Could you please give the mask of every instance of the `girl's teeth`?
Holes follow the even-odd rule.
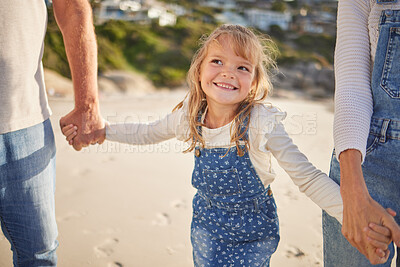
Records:
[[[229,89],[234,89],[234,87],[222,84],[217,84],[218,86]]]

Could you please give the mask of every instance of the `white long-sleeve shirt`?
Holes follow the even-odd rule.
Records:
[[[271,165],[271,155],[275,157],[280,165],[289,175],[298,188],[318,205],[341,222],[343,206],[339,188],[326,174],[315,168],[293,143],[291,138],[287,134],[281,121],[285,118],[286,114],[271,106],[258,105],[252,109],[248,134],[250,147],[249,153],[250,159],[257,173],[265,187],[274,181],[275,175]],[[140,123],[128,123],[106,124],[106,140],[138,145],[147,144],[152,144],[176,137],[179,141],[187,140],[189,125],[186,102],[182,108],[171,113],[162,119],[148,124]],[[205,141],[206,148],[219,147],[231,147],[230,134],[231,122],[223,127],[212,129],[202,126],[202,135]]]
[[[373,111],[373,103],[371,91],[371,75],[379,34],[379,19],[383,10],[388,9],[400,9],[400,2],[395,4],[377,4],[375,0],[340,0],[338,8],[337,33],[337,40],[335,54],[335,77],[336,81],[335,102],[334,139],[336,154],[338,155],[345,150],[350,149],[356,149],[360,151],[364,160],[366,152],[367,139],[369,134],[370,122]]]

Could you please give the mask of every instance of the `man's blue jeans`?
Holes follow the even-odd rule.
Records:
[[[55,185],[55,145],[51,122],[47,119],[45,122],[20,130],[0,135],[0,218],[2,231],[10,243],[13,254],[14,266],[56,266],[57,262],[56,250],[58,246],[54,199]]]

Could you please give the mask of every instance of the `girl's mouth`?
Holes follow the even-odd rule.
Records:
[[[235,87],[234,86],[229,84],[223,83],[214,82],[214,86],[215,85],[219,87],[223,87],[222,88],[230,90],[235,90],[239,88]]]

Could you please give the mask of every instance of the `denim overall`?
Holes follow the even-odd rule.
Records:
[[[383,10],[380,20],[380,30],[375,59],[371,80],[371,87],[373,98],[373,114],[371,120],[369,137],[368,137],[366,157],[362,167],[365,181],[371,197],[385,208],[389,207],[397,212],[396,220],[400,225],[400,166],[399,162],[400,156],[400,10]],[[353,266],[390,266],[394,253],[393,242],[390,246],[391,253],[388,261],[381,265],[371,265],[367,259],[347,242],[341,233],[341,226],[335,219],[324,213],[323,217],[324,249],[324,259],[325,267],[338,266],[342,267]],[[330,177],[340,185],[340,168],[335,153],[333,153],[330,172]],[[397,260],[397,266],[400,266],[398,255]],[[388,0],[384,2],[394,2]]]
[[[193,248],[194,266],[216,266],[220,267],[227,266],[269,266],[270,258],[275,251],[280,240],[279,231],[279,224],[276,210],[276,206],[270,187],[265,188],[255,170],[250,160],[248,150],[240,155],[236,147],[226,148],[205,148],[195,147],[195,165],[192,177],[192,184],[198,190],[193,199],[193,215],[191,227],[191,240]],[[243,150],[246,146],[241,146]]]

